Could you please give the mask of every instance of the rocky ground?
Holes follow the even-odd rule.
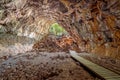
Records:
[[[77,65],[73,59],[72,60],[70,56],[68,53],[64,52],[52,52],[54,53],[46,52],[42,52],[36,51],[38,52],[32,51],[32,47],[34,42],[34,40],[29,38],[23,37],[7,34],[0,34],[0,80],[96,80],[98,79],[94,77],[87,72],[84,68],[79,65]]]
[[[22,54],[15,56],[11,57],[0,63],[0,80],[98,80],[93,77],[86,71],[85,72],[84,68],[78,65],[71,59],[69,54],[68,53],[60,52],[53,53],[43,52],[35,53],[37,52],[27,52],[26,54]]]
[[[26,37],[22,37],[8,34],[1,34],[0,37],[0,80],[101,80],[92,75],[70,57],[69,53],[65,52],[50,52],[42,51],[44,52],[32,50],[32,47],[34,43],[34,40]],[[99,55],[84,53],[80,53],[79,55],[95,63],[107,68],[112,69],[115,71],[120,72],[120,61],[109,57],[97,56]],[[48,50],[47,48],[44,50]]]

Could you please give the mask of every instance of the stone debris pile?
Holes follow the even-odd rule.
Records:
[[[34,43],[33,49],[37,51],[42,51],[55,52],[62,52],[60,51],[64,52],[62,51],[68,52],[70,50],[74,50],[80,52],[80,50],[77,44],[72,37],[66,37],[64,36],[60,38],[54,38],[50,37],[44,38],[36,43],[35,45]]]

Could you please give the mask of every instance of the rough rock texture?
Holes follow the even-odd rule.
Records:
[[[21,36],[17,36],[12,34],[0,34],[0,59],[3,57],[8,58],[10,56],[14,56],[21,53],[26,53],[24,52],[32,50],[32,47],[35,41],[36,40],[23,36],[25,37]],[[2,62],[1,59],[0,62]]]
[[[69,1],[61,0],[63,4],[64,4],[68,11],[63,14],[62,15],[60,23],[61,21],[61,23],[76,40],[82,49],[81,50],[95,53],[107,56],[112,56],[110,57],[118,58],[120,59],[120,24],[120,1],[118,0],[82,0]],[[64,19],[62,18],[64,15]]]
[[[69,54],[63,52],[57,53],[59,52],[55,53],[39,52],[40,53],[31,52],[27,52],[29,53],[19,55],[12,57],[9,58],[2,63],[0,63],[0,80],[101,80],[93,77],[80,66],[75,64],[75,62],[71,59]]]
[[[39,52],[43,51],[52,52],[69,52],[69,50],[73,50],[78,52],[82,52],[81,51],[76,42],[75,40],[74,42],[74,39],[72,37],[68,36],[69,37],[65,36],[67,37],[63,36],[60,38],[51,37],[50,35],[48,36],[46,37],[48,38],[45,37],[39,41],[34,44],[33,46],[33,50],[38,52],[39,50]]]
[[[0,3],[0,17],[1,15],[0,20],[0,24],[4,27],[6,32],[10,32],[12,31],[14,32],[18,35],[22,35],[32,37],[37,39],[41,39],[41,37],[47,34],[48,34],[48,30],[50,25],[55,22],[57,22],[64,27],[77,42],[77,43],[83,52],[84,51],[91,52],[107,56],[111,56],[111,57],[120,59],[120,0],[1,0]]]

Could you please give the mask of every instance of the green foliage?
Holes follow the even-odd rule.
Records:
[[[55,24],[52,24],[49,31],[50,31],[50,33],[58,36],[59,35],[66,34],[67,33],[64,28],[57,23],[53,23]]]

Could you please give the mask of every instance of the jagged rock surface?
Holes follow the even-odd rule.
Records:
[[[43,52],[37,52],[39,53],[32,52],[28,52],[25,54],[23,54],[12,57],[8,59],[2,63],[0,65],[0,80],[95,80],[95,78],[96,77],[92,77],[88,72],[84,70],[85,69],[79,66],[80,65],[75,64],[75,62],[71,59],[69,54],[62,52],[51,53]],[[97,79],[96,80],[100,80],[98,79]]]
[[[55,22],[57,22],[65,28],[76,41],[80,48],[84,51],[91,52],[103,55],[109,56],[120,59],[120,0],[71,0],[22,0],[13,0],[15,1],[9,0],[1,0],[0,3],[0,24],[5,27],[7,33],[8,32],[14,31],[17,35],[22,35],[31,37],[39,39],[44,35],[48,34],[48,30],[50,25]]]

